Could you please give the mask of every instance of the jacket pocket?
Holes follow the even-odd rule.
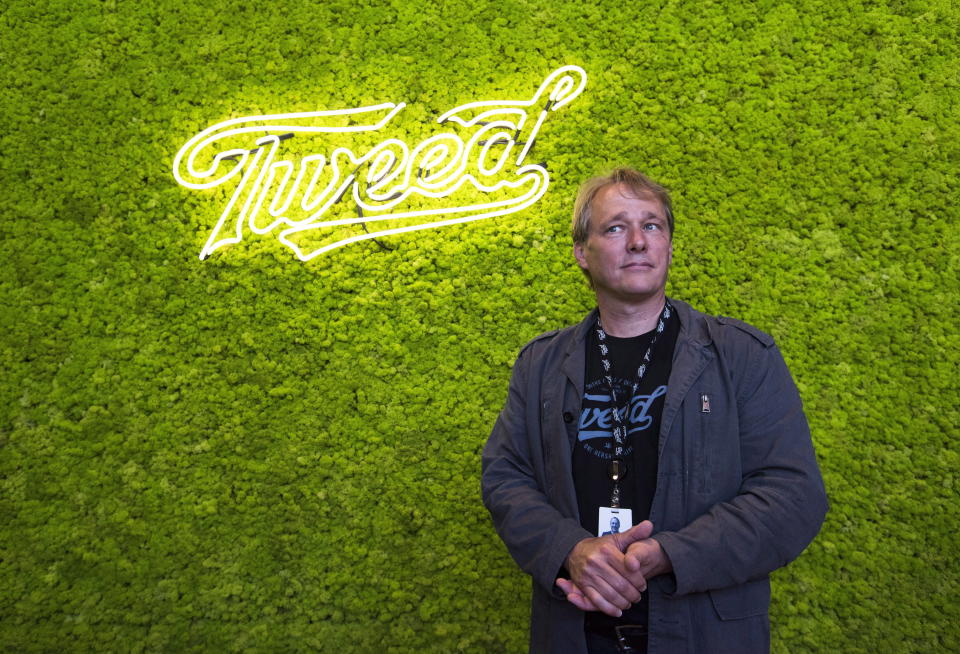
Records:
[[[733,620],[768,614],[770,599],[770,586],[768,576],[741,585],[715,590],[708,591],[715,610],[722,621]]]
[[[715,393],[702,388],[695,391],[693,405],[697,415],[694,424],[698,425],[699,432],[696,444],[697,449],[695,454],[698,476],[696,489],[699,494],[708,494],[713,490],[714,474],[712,466],[716,464],[710,454],[711,446],[717,447],[711,440],[719,435],[714,427],[717,422],[713,414],[719,407],[715,406],[718,399]]]

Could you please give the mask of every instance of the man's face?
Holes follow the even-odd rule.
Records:
[[[580,267],[588,271],[597,296],[625,302],[636,303],[662,295],[672,257],[672,244],[665,212],[659,202],[651,196],[637,197],[629,187],[618,184],[605,187],[594,197],[587,241],[574,245],[574,254]]]
[[[613,517],[610,522],[611,531],[615,533],[619,531],[620,523],[618,518],[614,517]]]

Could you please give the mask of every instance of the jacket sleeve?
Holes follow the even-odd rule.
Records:
[[[530,379],[530,353],[523,350],[514,366],[506,401],[483,451],[482,460],[482,495],[484,504],[490,512],[494,526],[516,563],[548,592],[559,598],[564,597],[555,586],[555,580],[563,568],[565,559],[575,544],[590,535],[576,519],[562,515],[548,499],[547,480],[550,468],[543,451],[539,405],[541,378]],[[554,480],[554,484],[573,483]]]
[[[827,511],[827,499],[799,394],[780,352],[771,341],[765,348],[754,342],[745,361],[744,380],[737,393],[742,484],[734,497],[716,504],[680,530],[660,532],[654,535],[673,564],[677,595],[729,587],[765,576],[795,559],[817,534]]]

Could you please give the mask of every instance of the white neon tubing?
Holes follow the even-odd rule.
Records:
[[[284,224],[279,239],[305,261],[332,249],[360,240],[477,220],[522,210],[541,198],[550,183],[544,167],[522,165],[548,113],[565,105],[581,94],[586,84],[586,73],[578,66],[564,66],[550,73],[530,100],[471,102],[450,110],[437,119],[440,124],[449,121],[468,128],[479,126],[467,143],[455,133],[446,132],[426,138],[412,150],[403,142],[393,138],[382,141],[361,157],[340,146],[329,155],[313,154],[302,157],[294,180],[294,162],[277,158],[281,138],[269,132],[307,133],[311,134],[379,131],[403,109],[405,103],[389,103],[349,109],[251,116],[223,121],[203,130],[184,144],[173,161],[174,178],[186,188],[203,189],[215,187],[239,176],[239,181],[200,254],[202,260],[221,247],[241,241],[244,222],[255,234],[265,234]],[[464,213],[468,215],[360,234],[306,253],[286,237],[300,232],[341,225]],[[383,214],[415,194],[433,199],[449,197],[467,183],[482,193],[529,188],[518,196],[494,202]],[[228,138],[267,131],[269,135],[256,138],[257,150],[235,148],[214,154],[210,167],[198,171],[195,161],[201,152]],[[527,122],[530,108],[537,109],[544,102],[516,162],[515,178],[488,184],[481,180],[502,173],[521,129]],[[323,221],[322,217],[352,188],[351,197],[362,216]],[[286,214],[303,187],[300,208],[312,214],[296,219]],[[367,164],[365,196],[372,204],[364,201],[355,173]],[[265,201],[271,221],[263,228],[255,224]],[[239,205],[232,236],[220,233]],[[322,124],[345,117],[363,123],[349,126]],[[475,163],[477,176],[465,170],[475,148],[479,148]],[[321,191],[316,190],[325,171],[331,176]],[[289,124],[307,119],[321,122],[317,125]],[[491,148],[503,145],[503,151],[495,152]]]
[[[548,186],[548,177],[544,169],[535,165],[523,167],[524,177],[516,182],[501,182],[502,185],[516,187],[528,181],[534,181],[533,189],[521,197],[495,203],[490,203],[465,207],[455,207],[434,211],[409,212],[370,218],[345,219],[338,221],[329,221],[323,224],[312,224],[286,230],[280,233],[279,240],[292,249],[300,260],[307,261],[321,254],[348,244],[368,239],[468,222],[513,213],[531,206],[543,196]],[[330,225],[335,223],[345,224],[392,218],[402,218],[426,215],[433,213],[451,213],[461,211],[486,209],[505,204],[509,204],[505,208],[444,220],[377,231],[356,235],[319,248],[311,252],[305,254],[298,245],[288,240],[287,236],[298,232]],[[461,182],[466,181],[466,176]]]
[[[201,151],[216,141],[240,134],[267,131],[318,133],[341,133],[379,130],[407,105],[400,103],[388,103],[360,108],[252,116],[222,121],[202,131],[187,141],[177,154],[173,163],[173,172],[178,183],[189,188],[198,189],[208,188],[218,185],[235,174],[235,170],[230,171],[226,178],[216,179],[206,183],[196,183],[187,181],[181,173],[185,152],[190,151],[187,161],[187,171],[192,177],[201,178],[210,177],[223,159],[236,156],[247,157],[248,150],[236,149],[217,154],[210,168],[204,171],[197,171],[194,166],[196,156]],[[353,116],[381,112],[385,110],[389,113],[374,124],[348,126],[344,127],[291,125],[277,124],[284,120],[314,119],[341,116]],[[256,122],[267,122],[271,124],[232,128],[235,125]]]
[[[523,101],[480,101],[465,104],[450,110],[438,118],[438,122],[443,122],[451,120],[465,126],[482,119],[483,114],[468,122],[463,121],[457,114],[473,108],[484,107],[528,107],[538,103],[546,90],[550,88],[549,98],[553,103],[550,110],[555,110],[567,104],[581,94],[586,84],[586,73],[580,66],[568,65],[553,71],[544,81],[531,99]],[[574,77],[579,77],[579,82],[574,90]],[[550,89],[551,84],[559,79],[556,86]]]

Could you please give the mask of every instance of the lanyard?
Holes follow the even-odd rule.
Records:
[[[612,365],[608,357],[609,349],[605,342],[607,337],[598,314],[596,329],[600,352],[600,359],[603,369],[603,376],[608,386],[612,405],[611,414],[614,426],[612,433],[614,441],[614,459],[610,462],[608,473],[613,483],[611,498],[611,507],[620,507],[620,482],[626,473],[626,465],[622,459],[625,447],[627,432],[625,418],[628,414],[632,400],[635,395],[651,361],[653,348],[658,338],[664,331],[666,324],[672,314],[672,306],[666,300],[651,341],[636,372],[636,377],[622,412],[617,409],[620,405],[617,398],[612,376]]]

